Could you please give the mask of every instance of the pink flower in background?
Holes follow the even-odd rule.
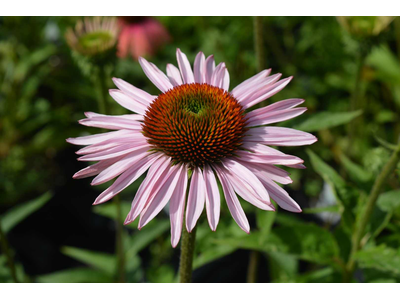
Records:
[[[121,29],[118,44],[118,56],[124,58],[130,55],[135,59],[141,56],[153,55],[156,51],[159,48],[170,40],[170,36],[168,32],[162,24],[156,20],[150,17],[118,17],[118,22]]]
[[[231,215],[240,227],[248,234],[250,227],[237,195],[258,208],[269,211],[275,210],[271,199],[284,209],[293,212],[301,212],[301,208],[278,183],[287,184],[292,182],[287,172],[275,165],[281,165],[294,168],[303,168],[303,159],[286,154],[268,146],[300,146],[314,143],[317,139],[311,134],[288,128],[266,125],[291,119],[303,113],[307,108],[296,107],[305,101],[301,99],[287,99],[246,113],[245,111],[281,91],[293,77],[280,80],[281,74],[270,75],[270,70],[264,70],[229,91],[229,74],[224,62],[216,66],[212,55],[206,58],[202,52],[197,55],[192,69],[186,55],[177,49],[178,68],[171,64],[167,64],[166,75],[153,64],[140,57],[139,62],[147,76],[160,91],[160,95],[151,95],[120,79],[112,79],[118,88],[109,92],[116,102],[134,113],[120,116],[110,116],[87,112],[86,119],[79,121],[82,125],[109,129],[113,132],[68,139],[71,144],[86,146],[76,153],[84,155],[77,160],[98,162],[76,173],[73,178],[82,178],[98,175],[92,180],[92,185],[102,184],[119,176],[114,183],[98,196],[94,204],[104,203],[126,188],[147,171],[146,177],[140,186],[133,200],[131,209],[124,224],[132,223],[140,214],[139,229],[150,221],[169,203],[171,227],[171,243],[174,248],[179,242],[186,210],[186,229],[191,232],[205,207],[209,224],[212,230],[216,230],[220,214],[220,192],[218,186],[219,180]]]

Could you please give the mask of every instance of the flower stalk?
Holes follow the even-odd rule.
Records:
[[[118,195],[114,197],[114,200],[116,204],[116,212],[117,210],[116,219],[116,243],[117,265],[117,281],[121,283],[125,282],[125,257],[123,239],[123,224],[121,221],[122,216],[121,201]]]
[[[179,283],[191,283],[192,279],[193,260],[195,244],[196,234],[196,228],[195,226],[191,233],[187,232],[186,228],[183,229],[181,247],[180,263],[179,272]]]
[[[344,275],[344,281],[346,282],[350,281],[356,266],[355,259],[355,255],[361,247],[361,241],[364,235],[366,227],[368,223],[380,193],[387,179],[392,173],[395,169],[397,165],[400,160],[400,141],[392,154],[389,160],[385,165],[375,181],[373,187],[365,205],[357,221],[353,235],[352,240],[352,246],[351,251]]]

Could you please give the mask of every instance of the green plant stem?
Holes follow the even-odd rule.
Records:
[[[356,224],[352,239],[352,246],[348,262],[346,268],[344,277],[344,281],[346,282],[350,281],[352,276],[355,269],[355,255],[361,247],[360,243],[364,235],[366,227],[368,223],[380,193],[389,175],[393,172],[397,165],[400,160],[400,141],[392,154],[389,160],[385,165],[375,181],[370,194],[362,211],[359,218],[357,220],[357,224]]]
[[[122,214],[121,203],[119,196],[115,196],[114,199],[116,206],[117,213],[116,216],[116,243],[117,265],[117,281],[121,283],[126,281],[125,280],[125,256],[123,240],[123,224],[121,221]]]
[[[192,274],[193,258],[195,245],[196,231],[196,226],[191,233],[187,232],[186,228],[183,229],[181,247],[180,263],[179,272],[179,279],[180,283],[190,283],[192,280]]]
[[[355,111],[355,110],[363,108],[361,104],[361,92],[362,72],[365,64],[365,60],[367,55],[367,51],[360,46],[360,51],[357,66],[356,76],[354,88],[350,101],[350,111]],[[360,122],[360,117],[350,122],[349,127],[349,149],[351,149],[352,142],[357,134],[359,125],[361,121]]]
[[[263,20],[261,16],[255,16],[253,24],[254,32],[254,45],[256,57],[256,61],[257,71],[259,72],[265,69],[265,58],[264,47],[263,24]],[[257,277],[256,272],[257,274],[257,268],[260,255],[258,251],[252,250],[250,254],[250,258],[249,262],[247,278],[248,282],[255,282]],[[256,106],[259,108],[263,107],[263,101]]]
[[[247,276],[247,282],[250,283],[256,283],[257,281],[257,276],[259,261],[260,254],[258,251],[254,251],[254,250],[250,252],[249,262]]]
[[[3,230],[2,227],[2,221],[0,218],[0,239],[2,251],[5,256],[6,256],[11,275],[12,278],[15,283],[18,283],[18,280],[16,274],[16,270],[13,258],[11,253],[6,235]]]
[[[264,45],[263,28],[263,22],[262,17],[258,16],[255,16],[253,25],[254,29],[254,43],[256,58],[257,66],[257,70],[258,72],[262,71],[265,67],[265,59],[264,48],[263,43]]]

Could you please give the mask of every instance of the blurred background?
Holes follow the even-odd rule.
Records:
[[[311,132],[320,140],[312,146],[281,148],[286,152],[304,159],[307,170],[290,169],[294,183],[284,187],[303,209],[303,213],[295,214],[281,210],[270,212],[257,210],[246,202],[241,202],[252,227],[248,236],[235,224],[223,200],[220,223],[216,232],[210,231],[204,212],[198,224],[193,282],[400,282],[400,170],[398,164],[381,184],[371,212],[365,212],[374,183],[396,149],[400,132],[400,18],[383,17],[119,17],[114,19],[63,17],[0,17],[0,219],[1,229],[0,282],[176,282],[180,249],[171,247],[168,211],[162,212],[139,232],[136,222],[115,233],[124,220],[141,179],[121,193],[120,213],[114,201],[92,207],[93,200],[109,185],[90,186],[91,179],[72,180],[73,174],[88,165],[77,161],[77,147],[66,143],[65,138],[100,133],[99,129],[80,126],[77,121],[88,111],[122,114],[127,112],[103,92],[114,87],[111,77],[121,78],[155,95],[158,91],[145,76],[136,58],[142,55],[164,70],[168,62],[176,64],[175,50],[179,47],[192,63],[198,51],[214,55],[217,63],[224,61],[230,71],[231,88],[264,68],[272,68],[272,72],[295,77],[287,87],[266,103],[291,98],[303,98],[308,111],[303,115],[279,125]],[[360,249],[351,254],[352,242],[360,220],[367,214],[367,223],[360,241]],[[124,260],[118,259],[116,253],[116,236],[122,239]]]

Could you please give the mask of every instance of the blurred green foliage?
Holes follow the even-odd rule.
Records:
[[[254,221],[252,232],[248,235],[241,231],[233,221],[223,199],[220,223],[216,232],[211,231],[204,216],[199,220],[194,263],[195,270],[240,249],[258,251],[266,260],[269,268],[258,271],[268,274],[271,282],[337,282],[343,279],[351,247],[351,238],[374,181],[389,158],[400,136],[400,19],[396,19],[376,37],[356,36],[332,17],[264,17],[263,22],[265,57],[266,65],[286,77],[292,75],[294,79],[287,88],[267,101],[272,102],[289,98],[304,98],[308,113],[280,125],[315,133],[319,141],[312,146],[285,148],[285,152],[299,156],[305,160],[306,170],[291,169],[292,183],[287,190],[305,208],[301,216],[282,211],[264,212],[242,202],[246,214]],[[79,63],[67,46],[63,36],[66,28],[73,25],[77,18],[57,17],[0,17],[0,206],[3,231],[7,232],[15,225],[46,203],[51,197],[51,192],[64,185],[69,174],[60,169],[59,161],[69,146],[64,138],[100,132],[76,125],[86,111],[98,111],[96,99],[99,95],[84,63]],[[256,73],[252,17],[159,17],[159,21],[168,29],[173,40],[150,59],[164,71],[167,62],[175,63],[175,51],[178,46],[192,62],[198,51],[214,55],[217,62],[224,61],[229,69],[232,87]],[[400,218],[400,166],[388,179],[374,209],[362,243],[363,247],[355,256],[360,272],[353,280],[368,282],[400,282]],[[126,278],[128,282],[176,282],[176,268],[171,261],[177,250],[171,249],[168,214],[161,214],[139,232],[136,222],[126,227],[123,234]],[[63,254],[87,265],[30,278],[24,271],[19,261],[15,263],[19,281],[52,282],[110,282],[116,280],[116,255],[64,245],[60,250]],[[121,78],[155,95],[158,91],[145,76],[136,60],[129,58],[115,60],[107,71],[108,76]],[[140,180],[122,193],[122,223],[130,208],[130,202],[139,185]],[[94,213],[113,220],[117,219],[117,209],[113,202],[92,208]],[[11,282],[11,275],[7,267],[7,258],[3,252],[0,256],[0,281]],[[114,115],[127,112],[119,106],[109,97],[107,101]],[[350,105],[356,89],[360,97],[355,110]],[[363,29],[373,27],[368,18],[360,20]],[[360,53],[366,56],[364,63],[358,68]],[[104,185],[91,188],[98,193],[104,189]],[[111,78],[106,82],[107,88],[113,88]],[[139,254],[145,250],[148,254],[145,259]]]

